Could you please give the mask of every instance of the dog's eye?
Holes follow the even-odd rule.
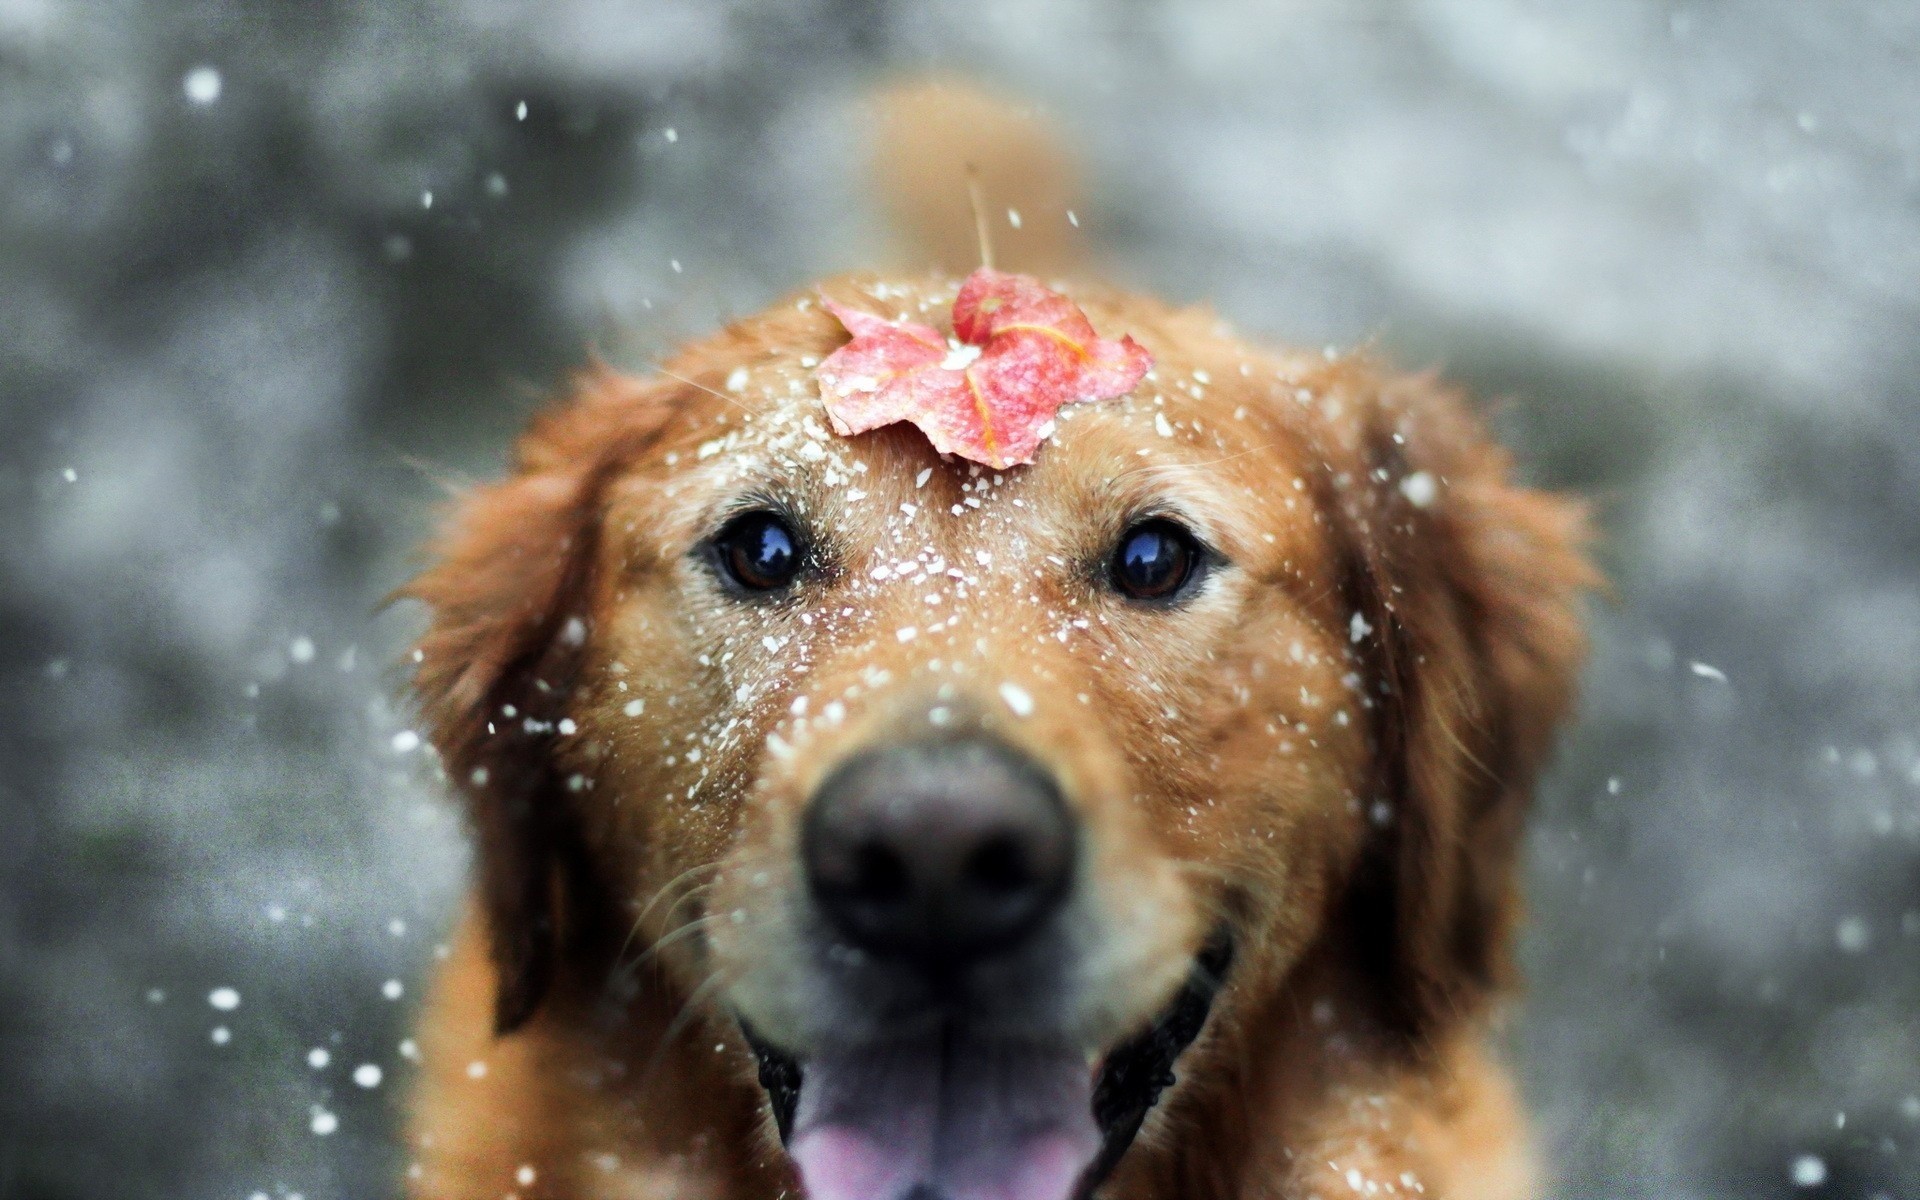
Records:
[[[738,516],[728,523],[715,538],[714,546],[720,567],[733,582],[750,591],[769,591],[789,585],[802,565],[801,543],[797,534],[778,514],[757,510]]]
[[[1193,535],[1172,521],[1156,517],[1136,524],[1124,533],[1118,542],[1111,565],[1112,582],[1120,592],[1135,599],[1162,600],[1172,597],[1193,579],[1203,554]]]

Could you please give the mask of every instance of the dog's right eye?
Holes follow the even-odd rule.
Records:
[[[1197,577],[1203,563],[1204,553],[1192,534],[1175,522],[1160,517],[1138,522],[1125,532],[1116,547],[1110,568],[1113,585],[1127,597],[1147,601],[1169,601]]]
[[[800,538],[788,523],[773,512],[757,511],[740,515],[728,523],[715,538],[714,546],[719,567],[732,582],[749,591],[762,592],[784,588],[790,584],[801,568],[803,557]]]

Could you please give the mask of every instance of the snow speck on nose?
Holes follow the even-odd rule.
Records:
[[[240,995],[236,989],[225,986],[214,989],[209,995],[208,1000],[210,1005],[218,1011],[231,1011],[237,1008],[241,1001]]]
[[[1418,508],[1425,508],[1431,505],[1437,496],[1437,483],[1434,476],[1429,472],[1422,470],[1407,475],[1399,484],[1400,490],[1409,503]]]
[[[379,1086],[383,1077],[383,1071],[377,1064],[369,1063],[364,1063],[355,1068],[352,1077],[355,1084],[364,1089],[372,1089]]]

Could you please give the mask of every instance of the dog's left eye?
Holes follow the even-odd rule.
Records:
[[[720,568],[731,581],[750,591],[764,592],[782,588],[790,584],[801,568],[803,557],[800,538],[788,523],[774,512],[756,511],[738,516],[728,523],[714,539],[714,550]]]
[[[1192,534],[1175,522],[1161,517],[1136,523],[1122,535],[1115,550],[1110,569],[1113,585],[1126,596],[1143,600],[1166,600],[1173,597],[1194,580],[1203,558],[1203,551]]]

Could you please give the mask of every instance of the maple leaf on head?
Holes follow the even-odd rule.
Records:
[[[1152,364],[1147,351],[1129,337],[1102,339],[1077,304],[1028,276],[980,268],[965,279],[952,307],[956,342],[950,343],[934,328],[909,321],[895,321],[822,300],[854,337],[819,364],[816,374],[834,432],[847,436],[903,420],[917,425],[940,453],[956,455],[997,469],[1030,462],[1060,407],[1067,403],[1116,397],[1132,390]]]

